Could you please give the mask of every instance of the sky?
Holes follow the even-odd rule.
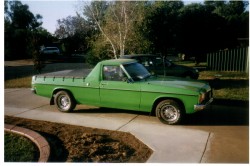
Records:
[[[43,28],[47,29],[47,31],[53,34],[55,32],[57,24],[57,20],[60,19],[65,18],[69,16],[75,16],[76,14],[77,9],[77,5],[79,5],[79,1],[75,0],[64,0],[66,1],[58,0],[50,0],[52,1],[44,0],[21,0],[22,4],[26,4],[29,6],[29,10],[35,15],[38,14],[42,15],[43,18],[42,19],[43,24],[42,25]]]
[[[57,26],[57,20],[65,18],[69,16],[75,16],[79,6],[79,1],[81,0],[49,0],[19,0],[23,3],[21,4],[27,4],[29,7],[29,9],[34,15],[39,14],[43,16],[42,23],[43,21],[42,27],[52,34],[54,34],[55,31]],[[192,0],[194,1],[203,2],[203,0]],[[189,0],[185,0],[186,2],[184,3],[188,3]]]

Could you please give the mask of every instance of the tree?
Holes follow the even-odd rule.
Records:
[[[120,55],[134,53],[160,53],[163,55],[168,55],[170,48],[174,48],[177,53],[184,53],[188,56],[192,56],[204,58],[206,53],[209,52],[239,46],[237,38],[248,38],[248,23],[249,15],[246,9],[248,2],[244,1],[228,1],[206,1],[203,3],[194,3],[186,5],[181,1],[147,1],[143,2],[103,1],[92,1],[88,4],[84,6],[83,13],[83,17],[93,29],[92,35],[89,41],[91,44],[90,54],[103,58],[118,58]]]
[[[163,55],[167,55],[168,50],[171,48],[175,48],[176,46],[177,27],[178,23],[178,16],[179,10],[183,8],[184,4],[180,1],[157,1],[153,3],[148,7],[147,18],[144,20],[149,23],[145,26],[150,30],[148,30],[149,34],[148,34],[150,39],[154,44],[155,49],[157,53],[161,53]]]
[[[30,43],[27,47],[28,47],[29,52],[31,53],[35,71],[36,71],[39,73],[41,73],[42,70],[45,66],[44,61],[46,60],[46,56],[44,56],[41,52],[41,48],[45,46],[47,46],[53,44],[54,41],[57,40],[54,36],[53,36],[45,29],[41,27],[34,29],[33,31],[29,33]]]
[[[243,0],[238,1],[234,1],[230,0],[231,1],[205,1],[205,6],[210,9],[211,13],[216,15],[222,18],[224,23],[224,27],[222,28],[224,33],[224,37],[223,35],[224,40],[222,41],[223,45],[222,44],[223,49],[226,48],[232,48],[237,46],[238,44],[238,38],[249,38],[249,12],[246,10],[249,4],[248,1],[241,1]]]
[[[61,19],[57,20],[57,28],[55,32],[55,35],[60,39],[66,38],[72,36],[73,36],[78,33],[85,34],[89,33],[89,32],[91,28],[85,20],[86,19],[82,18],[77,12],[77,16],[69,16],[66,18]]]
[[[112,56],[115,58],[119,58],[117,57],[123,55],[127,52],[129,52],[128,43],[134,39],[140,34],[136,33],[135,25],[142,21],[143,16],[140,14],[141,10],[140,6],[143,2],[127,1],[113,1],[107,2],[99,1],[95,1],[89,5],[85,5],[84,12],[89,19],[89,20],[93,21],[102,35],[96,38],[100,42],[103,47],[106,47],[108,42],[111,48]]]
[[[38,27],[43,23],[38,21],[43,18],[42,17],[42,16],[38,14],[35,16],[29,11],[29,7],[28,5],[24,5],[19,1],[5,1],[5,21],[10,22],[15,28],[22,29],[30,29],[30,30],[34,29]]]
[[[59,19],[57,22],[57,28],[55,32],[55,36],[60,39],[64,44],[65,49],[65,53],[66,55],[70,55],[76,50],[86,51],[88,49],[89,45],[87,40],[92,34],[92,28],[88,22],[82,17],[77,13],[77,16],[68,16],[67,18]]]
[[[24,5],[19,1],[5,1],[5,7],[4,5],[5,13],[4,17],[5,25],[5,58],[21,58],[30,57],[32,56],[32,52],[33,51],[29,50],[31,42],[31,33],[42,25],[41,21],[42,17],[43,16],[39,15],[34,16],[29,10],[29,9],[28,5]]]
[[[223,28],[224,30],[224,22],[223,18],[215,14],[211,13],[211,11],[201,4],[194,3],[194,4],[187,5],[182,8],[179,13],[179,22],[177,36],[177,48],[180,52],[185,53],[188,57],[193,56],[199,61],[203,58],[205,58],[205,54],[210,51],[219,49],[222,45],[222,41],[224,36]]]

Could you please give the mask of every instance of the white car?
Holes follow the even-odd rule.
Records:
[[[45,48],[41,50],[42,55],[43,54],[48,54],[46,55],[51,54],[59,55],[60,54],[60,50],[56,47],[45,47]]]

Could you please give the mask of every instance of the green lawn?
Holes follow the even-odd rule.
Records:
[[[30,88],[31,86],[31,76],[27,76],[29,77],[25,77],[8,80],[5,80],[4,87],[7,88]]]
[[[214,97],[220,99],[240,100],[247,101],[249,100],[249,77],[248,73],[240,72],[227,72],[209,71],[202,71],[199,78],[200,80],[204,80],[209,81],[211,85],[214,90]]]
[[[34,145],[32,141],[31,141],[27,138],[16,134],[5,132],[4,135],[4,161],[7,162],[37,162],[39,157],[39,149]]]

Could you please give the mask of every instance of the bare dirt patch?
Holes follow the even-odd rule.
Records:
[[[139,140],[131,134],[125,132],[106,130],[86,127],[70,125],[66,124],[54,123],[50,122],[19,118],[15,117],[5,116],[4,122],[33,130],[39,133],[46,138],[49,143],[51,147],[51,154],[49,162],[98,162],[121,163],[132,162],[141,163],[146,162],[151,155],[152,154],[152,150]]]

